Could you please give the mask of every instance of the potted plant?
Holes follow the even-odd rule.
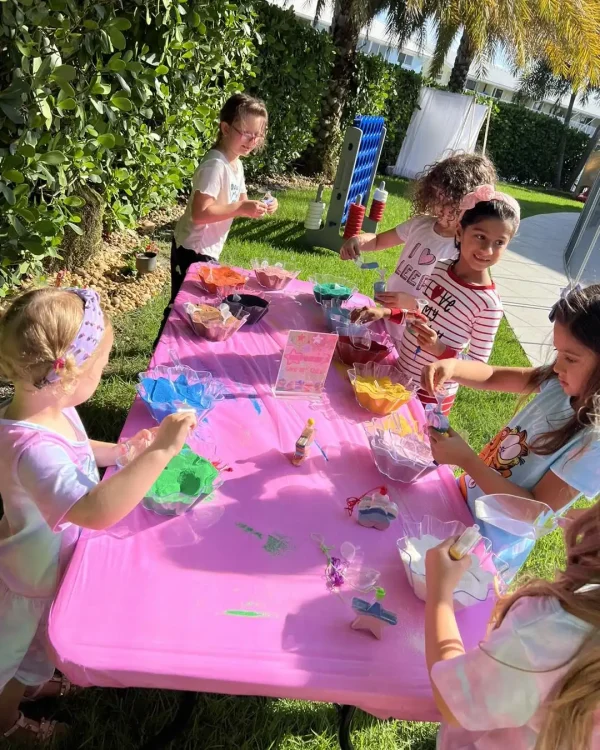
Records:
[[[135,262],[137,271],[141,275],[147,273],[156,271],[157,262],[158,248],[153,242],[148,243],[143,251],[136,254]]]

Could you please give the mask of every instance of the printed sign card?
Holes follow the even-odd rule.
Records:
[[[336,345],[338,338],[337,334],[328,334],[294,330],[289,332],[282,358],[274,390],[276,396],[316,399],[320,398]]]

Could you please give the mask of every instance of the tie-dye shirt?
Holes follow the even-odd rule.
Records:
[[[449,709],[461,726],[457,728],[442,724],[438,737],[437,750],[498,750],[503,747],[512,750],[533,750],[544,719],[543,705],[550,691],[566,673],[571,661],[591,630],[589,624],[563,610],[556,599],[544,597],[523,597],[512,606],[499,628],[491,631],[487,639],[478,647],[458,657],[436,663],[431,672],[432,679]],[[596,727],[588,750],[600,750],[600,721],[596,721]]]
[[[95,487],[99,480],[97,465],[85,430],[75,409],[67,408],[63,413],[74,427],[78,440],[71,441],[42,425],[0,418],[0,494],[3,501],[4,515],[0,522],[0,580],[11,592],[27,597],[51,597],[55,592],[60,574],[71,554],[81,529],[63,519],[74,504]]]

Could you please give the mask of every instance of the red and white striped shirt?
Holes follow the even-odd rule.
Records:
[[[438,340],[456,353],[467,352],[468,358],[484,362],[488,360],[503,313],[502,303],[493,283],[487,286],[468,283],[458,277],[453,270],[454,261],[443,261],[435,265],[434,271],[421,288],[420,296],[428,301],[422,313],[428,318],[429,324],[438,334]],[[399,358],[398,363],[401,369],[419,383],[423,366],[438,360],[434,355],[419,349],[417,338],[407,326],[401,341],[396,341]],[[447,383],[449,397],[444,401],[444,413],[449,412],[458,389],[458,383]],[[419,397],[423,403],[435,403],[435,399],[420,390]]]

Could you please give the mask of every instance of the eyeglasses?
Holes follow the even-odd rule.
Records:
[[[264,142],[265,138],[265,133],[252,133],[238,129],[233,123],[231,126],[242,138],[246,142],[255,142],[260,143]]]

